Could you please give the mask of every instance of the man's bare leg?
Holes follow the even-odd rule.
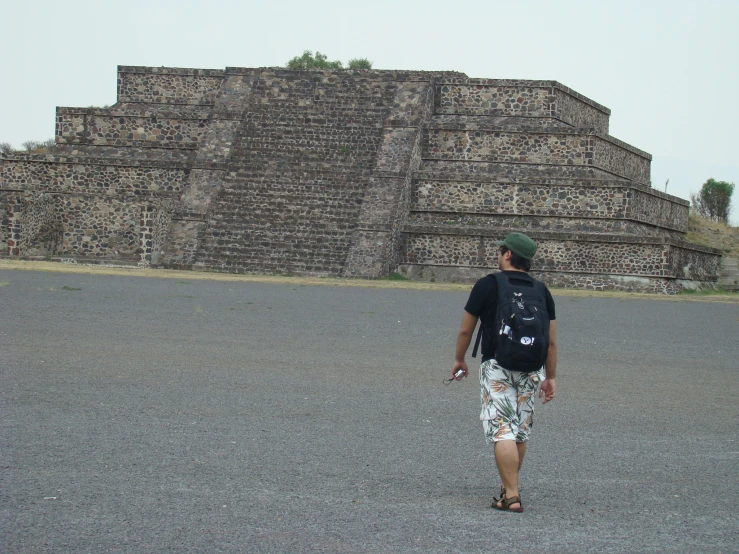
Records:
[[[496,463],[505,491],[505,498],[511,498],[515,496],[519,496],[518,487],[518,476],[521,460],[519,454],[519,444],[522,444],[525,453],[525,443],[517,443],[512,440],[502,440],[496,442],[494,451]],[[520,503],[514,503],[509,508],[516,508],[520,507]],[[499,505],[503,502],[501,498]]]
[[[518,451],[519,461],[518,470],[520,474],[520,472],[523,462],[526,451],[526,447],[527,443],[525,442],[517,442],[516,445]]]
[[[516,445],[518,453],[518,467],[519,475],[521,470],[523,463],[526,450],[527,442],[516,442]]]

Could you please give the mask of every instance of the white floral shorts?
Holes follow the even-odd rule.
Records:
[[[544,379],[544,369],[542,368],[537,372],[528,373],[508,370],[501,367],[493,360],[484,361],[480,368],[481,399],[482,409],[480,417],[482,421],[487,442],[492,443],[503,440],[527,441],[533,425],[534,401],[540,386]]]

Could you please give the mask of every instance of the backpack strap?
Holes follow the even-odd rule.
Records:
[[[482,321],[481,319],[475,343],[471,357],[475,358],[477,356],[478,348],[480,344],[482,335]]]
[[[509,276],[513,279],[517,281],[521,281],[531,283],[532,287],[536,287],[536,280],[529,273],[525,272],[515,272],[517,274]]]
[[[471,357],[475,358],[477,355],[478,349],[481,342],[482,335],[483,331],[483,325],[482,318],[480,318],[480,323],[475,343]],[[495,274],[488,274],[496,281],[496,285],[498,290],[498,294],[500,295],[500,281]]]

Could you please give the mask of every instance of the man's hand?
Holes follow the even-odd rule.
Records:
[[[555,379],[545,379],[540,388],[539,393],[540,398],[544,397],[543,405],[550,401],[554,399],[556,395],[556,383]]]
[[[452,368],[451,375],[452,373],[452,378],[459,381],[462,377],[466,377],[468,374],[468,367],[465,361],[455,361]],[[456,377],[456,374],[459,369],[461,369],[465,372],[463,376]]]

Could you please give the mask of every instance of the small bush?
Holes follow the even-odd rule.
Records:
[[[30,140],[22,143],[22,147],[28,152],[30,152],[38,149],[42,147],[42,143],[38,141]]]
[[[301,56],[296,56],[286,63],[286,67],[290,69],[343,69],[343,65],[341,61],[337,60],[330,61],[327,56],[319,51],[316,51],[315,56],[311,50],[305,50]],[[355,58],[348,61],[347,69],[372,69],[372,62],[365,58]]]
[[[287,62],[286,67],[290,69],[342,69],[343,65],[341,61],[329,61],[326,55],[318,51],[313,55],[312,51],[306,49],[301,56],[296,56]]]
[[[54,138],[43,141],[37,141],[33,140],[25,141],[22,145],[26,152],[37,152],[35,153],[51,152],[55,150],[57,146]]]
[[[348,61],[348,69],[372,69],[372,62],[365,58],[355,58]]]

